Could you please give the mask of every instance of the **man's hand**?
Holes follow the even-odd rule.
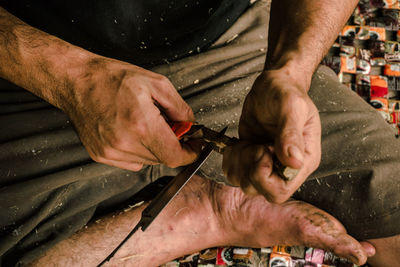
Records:
[[[143,164],[156,164],[163,163],[171,167],[188,164],[196,158],[196,154],[189,144],[180,144],[166,120],[173,121],[194,121],[194,116],[191,108],[187,105],[167,78],[163,76],[130,64],[111,59],[100,57],[90,61],[85,68],[84,76],[79,77],[69,95],[65,105],[61,105],[63,109],[71,118],[83,143],[90,155],[95,161],[122,168],[136,171],[142,168]]]
[[[319,165],[321,154],[321,129],[318,111],[307,94],[310,84],[312,75],[354,9],[358,1],[354,0],[331,1],[327,0],[300,0],[296,1],[284,0],[274,1],[271,6],[268,40],[268,48],[264,72],[257,79],[245,102],[239,128],[240,138],[244,141],[227,150],[224,159],[223,167],[229,179],[233,184],[241,186],[244,191],[250,194],[263,194],[269,201],[281,203],[287,200],[304,181]],[[285,181],[272,172],[272,161],[271,156],[274,152],[283,164],[300,170],[296,177],[291,181]]]
[[[194,121],[193,113],[190,107],[186,104],[166,77],[127,63],[97,55],[68,43],[56,37],[29,26],[0,7],[0,27],[3,31],[0,35],[0,76],[28,90],[67,113],[74,124],[83,143],[92,158],[99,162],[126,169],[137,171],[145,164],[154,164],[163,163],[171,167],[188,164],[198,156],[189,143],[181,145],[166,121]]]
[[[229,181],[233,184],[239,186],[248,194],[263,194],[269,201],[279,203],[286,201],[305,180],[319,165],[321,154],[321,128],[318,111],[312,101],[307,94],[309,83],[306,78],[284,69],[265,71],[258,77],[245,101],[239,127],[239,134],[242,141],[235,145],[226,149],[224,156],[223,167]],[[285,181],[273,171],[272,153],[275,153],[282,164],[300,170],[296,177],[290,181]]]

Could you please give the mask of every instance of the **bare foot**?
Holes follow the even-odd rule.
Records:
[[[348,258],[357,264],[365,263],[367,251],[374,253],[374,248],[368,243],[362,245],[347,234],[344,228],[336,219],[324,212],[308,204],[297,201],[291,201],[281,204],[271,204],[262,197],[252,197],[244,195],[240,189],[216,184],[208,180],[195,176],[182,190],[177,196],[145,231],[137,231],[116,254],[106,266],[158,266],[175,258],[211,247],[233,245],[253,247],[262,247],[282,244],[291,245],[301,245],[321,248],[335,253],[340,256]],[[124,239],[140,219],[140,214],[146,206],[142,205],[126,212],[122,212],[112,216],[106,216],[97,222],[92,224],[57,244],[31,266],[97,266]]]
[[[197,196],[202,191],[208,194],[212,208],[215,213],[218,223],[227,243],[221,245],[231,245],[253,247],[263,247],[277,245],[300,245],[318,248],[333,252],[337,255],[346,258],[359,265],[364,264],[368,256],[372,256],[375,252],[373,246],[366,242],[360,243],[346,233],[345,229],[339,221],[327,213],[309,204],[300,201],[290,200],[282,204],[272,204],[268,202],[261,196],[247,196],[240,189],[221,185],[194,176],[183,193],[196,192]]]

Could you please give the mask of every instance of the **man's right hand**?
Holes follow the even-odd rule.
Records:
[[[190,107],[185,103],[169,80],[164,76],[130,64],[108,58],[98,57],[85,66],[83,73],[69,89],[61,107],[70,117],[83,143],[91,157],[96,161],[121,168],[136,171],[140,170],[144,164],[156,164],[163,163],[171,167],[175,167],[188,164],[195,160],[197,154],[190,144],[181,144],[166,121],[194,121],[194,116]]]
[[[198,155],[189,143],[181,145],[166,121],[194,121],[194,116],[190,107],[186,104],[166,77],[127,63],[97,55],[68,43],[56,37],[43,32],[26,24],[0,7],[0,26],[3,34],[0,34],[0,77],[10,81],[24,88],[67,113],[74,124],[80,138],[90,155],[95,161],[122,168],[136,171],[142,168],[143,164],[154,164],[163,163],[171,167],[183,165],[193,162]]]

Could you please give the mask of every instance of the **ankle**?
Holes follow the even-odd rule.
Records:
[[[254,244],[252,237],[254,237],[256,229],[263,230],[269,228],[267,221],[262,219],[269,213],[270,205],[262,196],[247,196],[239,188],[212,183],[210,185],[210,197],[212,204],[212,209],[218,222],[218,230],[223,238],[223,242],[227,245],[233,245],[244,246]]]
[[[209,247],[218,246],[227,244],[226,240],[227,236],[225,227],[221,222],[219,214],[215,212],[215,200],[213,196],[215,189],[218,185],[212,181],[200,177],[195,175],[191,180],[179,194],[176,200],[176,204],[174,210],[171,215],[173,218],[171,221],[171,226],[178,223],[201,237],[202,242],[204,246]]]

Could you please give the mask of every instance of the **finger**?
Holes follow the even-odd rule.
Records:
[[[152,162],[155,163],[159,163],[158,158],[145,147],[142,143],[141,136],[136,134],[136,129],[131,129],[123,125],[118,125],[118,131],[110,131],[103,127],[99,129],[101,145],[97,146],[97,151],[101,151],[100,155],[107,159],[130,162],[135,162],[149,164]],[[139,128],[146,128],[143,123]]]
[[[134,171],[134,172],[139,171],[143,168],[143,164],[138,163],[124,162],[125,161],[112,160],[101,157],[99,157],[94,161],[101,163],[111,166],[123,169]]]
[[[299,170],[304,162],[304,146],[303,133],[304,127],[307,121],[308,109],[306,103],[302,97],[295,95],[290,95],[287,100],[283,103],[280,114],[278,135],[275,144],[276,153],[278,158],[283,164]]]
[[[158,83],[157,90],[152,90],[152,96],[154,100],[158,103],[163,113],[167,116],[169,120],[174,121],[190,121],[194,122],[195,118],[192,110],[188,104],[184,101],[170,81],[166,77],[162,76],[165,77],[161,79],[159,85]]]
[[[300,179],[296,179],[296,181],[287,182],[281,178],[278,174],[274,172],[272,150],[268,146],[256,145],[252,145],[254,151],[257,151],[257,157],[252,161],[247,162],[247,169],[250,170],[247,174],[248,179],[253,187],[258,193],[263,195],[269,202],[276,203],[281,203],[287,200],[293,193],[297,188],[296,186],[300,186],[301,184]],[[302,178],[303,174],[299,172]],[[302,170],[304,174],[304,170],[302,169]]]
[[[248,178],[242,178],[240,182],[240,186],[243,192],[248,195],[251,196],[255,196],[260,194],[260,193],[253,185]]]
[[[230,184],[234,186],[240,186],[240,181],[239,177],[234,174],[237,174],[237,168],[239,159],[239,155],[236,152],[236,148],[239,146],[237,145],[233,146],[230,146],[225,148],[224,153],[222,160],[222,170]]]
[[[252,150],[252,146],[249,142],[245,141],[238,141],[235,145],[225,148],[223,160],[223,169],[227,177],[228,181],[230,181],[233,185],[237,186],[241,186],[243,180],[247,180],[249,176],[249,171],[252,165],[248,163],[254,158],[254,151]]]
[[[308,170],[305,166],[299,171],[297,175],[293,180],[289,181],[284,180],[277,173],[273,172],[269,173],[271,161],[270,156],[268,156],[259,161],[259,164],[255,166],[255,170],[254,175],[252,178],[252,182],[254,186],[269,202],[274,203],[282,203],[288,200],[293,194],[301,185],[308,176]]]
[[[194,151],[197,155],[200,154],[204,146],[204,142],[205,143],[202,139],[191,139],[189,140],[188,140],[183,143],[182,144],[181,142],[182,146],[187,146],[190,150]]]
[[[267,149],[262,145],[256,145],[245,141],[241,141],[233,146],[226,148],[224,153],[223,162],[223,170],[227,177],[228,181],[234,185],[241,187],[242,191],[249,195],[256,195],[260,193],[256,188],[251,180],[255,167],[260,159],[264,154],[264,149]],[[269,174],[272,169],[272,164],[270,164]]]
[[[234,154],[232,153],[233,151],[233,146],[229,146],[224,149],[223,154],[222,170],[225,176],[227,176],[229,168],[230,168],[231,163],[233,160]]]
[[[145,153],[149,151],[145,148],[136,146],[135,153],[136,154],[134,154],[130,152],[122,151],[111,147],[107,147],[103,149],[102,153],[100,156],[105,159],[124,162],[131,163],[135,163],[151,165],[158,164],[160,163],[156,157],[153,154],[149,153]],[[151,156],[151,158],[147,156],[142,155],[147,154]]]
[[[305,149],[305,155],[309,162],[310,174],[318,167],[320,162],[321,156],[321,124],[319,116],[317,109],[314,114],[307,123],[303,134]]]
[[[273,159],[271,151],[265,146],[260,146],[258,151],[259,155],[262,154],[257,160],[253,162],[250,168],[252,171],[249,175],[249,179],[254,188],[257,192],[265,197],[269,202],[276,203],[280,203],[285,201],[289,198],[291,194],[283,194],[282,187],[286,186],[286,185],[282,178],[273,172]]]
[[[272,153],[268,146],[253,144],[243,141],[241,141],[234,145],[225,149],[223,161],[223,170],[229,182],[236,186],[240,186],[245,193],[250,195],[261,194],[270,202],[275,203],[281,203],[287,200],[297,189],[301,185],[308,174],[306,168],[301,169],[295,179],[289,182],[284,181],[277,173],[273,172],[273,164]]]
[[[366,253],[368,257],[371,257],[375,255],[376,254],[376,250],[374,246],[370,243],[367,241],[360,241],[360,243]]]
[[[129,170],[136,171],[140,170],[143,166],[144,165],[156,165],[160,163],[152,161],[147,161],[140,158],[136,158],[131,161],[131,162],[123,160],[123,158],[117,155],[116,154],[115,159],[111,159],[107,157],[109,155],[103,154],[105,153],[99,154],[94,152],[90,149],[87,150],[92,159],[97,162],[116,167]]]
[[[149,127],[148,135],[143,142],[146,147],[157,157],[159,161],[163,163],[172,168],[192,163],[196,159],[198,155],[198,151],[194,150],[190,143],[180,143],[178,139],[168,124],[161,115],[151,120],[151,124]]]

